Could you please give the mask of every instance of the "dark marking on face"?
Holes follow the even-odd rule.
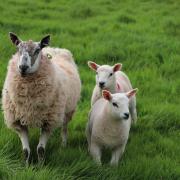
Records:
[[[19,51],[20,55],[23,55],[25,52],[28,53],[31,58],[31,66],[33,66],[41,50],[39,43],[34,42],[31,40],[30,40],[26,42],[22,42],[17,46],[19,47]]]

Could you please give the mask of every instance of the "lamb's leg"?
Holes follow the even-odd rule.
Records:
[[[88,144],[88,151],[90,151],[90,146],[91,136],[89,126],[89,121],[86,128],[86,133],[85,131],[86,135],[86,136]]]
[[[101,165],[101,150],[100,146],[99,146],[95,143],[91,143],[90,149],[90,153],[92,156],[95,162],[99,165]]]
[[[66,114],[64,118],[64,122],[63,123],[61,132],[62,142],[62,146],[65,147],[67,146],[67,141],[68,129],[67,125],[68,127],[68,123],[72,118],[74,111],[71,112]]]
[[[126,144],[124,144],[124,145],[113,150],[112,155],[111,162],[109,163],[113,166],[117,166],[120,158],[121,158],[125,149]]]
[[[136,105],[136,97],[135,96],[133,97],[132,98],[130,102],[130,108],[129,106],[131,116],[132,118],[132,123],[134,123],[135,124],[137,120],[137,116]]]
[[[40,139],[39,137],[39,142],[37,148],[38,161],[40,162],[44,160],[45,150],[46,145],[49,138],[51,134],[51,130],[44,127],[42,127],[41,132]]]
[[[14,122],[13,127],[18,135],[21,141],[24,155],[24,158],[27,165],[28,165],[29,161],[30,154],[30,150],[28,136],[28,130],[27,126],[22,126],[19,121],[15,123]]]
[[[88,120],[89,119],[86,127],[86,131],[85,131],[88,144],[88,151],[90,151],[91,137],[92,126],[92,122],[90,121],[91,111],[90,111],[88,116]]]

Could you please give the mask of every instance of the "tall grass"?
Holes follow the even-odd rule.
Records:
[[[16,50],[11,43],[8,37],[8,32],[11,31],[19,35],[23,40],[32,39],[38,42],[45,34],[51,34],[52,40],[50,45],[66,48],[71,50],[75,58],[78,65],[83,85],[82,90],[82,96],[78,106],[77,111],[69,127],[70,132],[69,135],[68,147],[64,150],[60,145],[60,130],[58,129],[54,132],[48,143],[46,154],[46,163],[42,166],[37,164],[36,148],[38,141],[39,131],[35,129],[30,131],[30,141],[32,152],[31,167],[25,167],[22,159],[21,146],[19,139],[16,134],[5,127],[2,113],[0,113],[0,179],[94,179],[180,179],[180,148],[179,144],[180,134],[180,57],[180,2],[176,0],[128,0],[124,1],[116,0],[73,1],[43,0],[36,1],[20,0],[7,0],[0,3],[0,51],[1,55],[0,64],[0,94],[2,89],[7,69],[8,61]],[[119,62],[123,63],[123,70],[130,78],[134,87],[139,87],[137,98],[138,120],[137,125],[133,126],[130,133],[130,137],[124,155],[118,168],[111,168],[108,164],[110,154],[105,152],[102,167],[97,167],[90,157],[87,151],[87,145],[84,131],[87,120],[87,116],[90,106],[90,99],[93,88],[95,84],[94,75],[87,66],[87,60],[93,60],[100,64],[113,64]]]

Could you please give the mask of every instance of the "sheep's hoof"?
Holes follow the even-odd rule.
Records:
[[[26,163],[26,165],[29,165],[29,161],[30,151],[29,153],[28,149],[24,148],[26,149],[23,149],[24,159]]]
[[[44,160],[45,155],[45,151],[44,147],[40,146],[41,147],[38,147],[37,151],[38,157],[38,161],[41,162]]]

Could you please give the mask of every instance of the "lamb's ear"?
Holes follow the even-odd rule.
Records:
[[[18,46],[21,41],[16,34],[12,33],[13,32],[9,32],[9,36],[11,40],[14,45]]]
[[[121,70],[122,66],[122,64],[118,63],[114,65],[113,68],[114,73],[115,72]]]
[[[136,88],[134,89],[133,89],[125,94],[128,96],[126,97],[130,98],[137,93],[138,89]]]
[[[90,61],[88,61],[88,65],[92,70],[97,71],[97,69],[101,66],[99,65],[94,62]]]
[[[106,90],[103,90],[102,92],[102,96],[105,97],[103,98],[109,101],[112,99],[112,96],[110,92]]]
[[[40,42],[40,47],[41,49],[49,45],[50,41],[50,35],[48,35],[43,38],[42,39]]]

